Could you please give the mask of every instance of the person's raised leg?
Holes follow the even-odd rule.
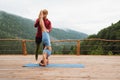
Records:
[[[43,15],[43,11],[41,9],[39,16],[39,23],[42,30],[42,32],[46,32],[47,31],[45,25],[44,26]]]

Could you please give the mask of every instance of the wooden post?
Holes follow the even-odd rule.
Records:
[[[24,40],[22,40],[22,49],[23,55],[27,55],[26,43],[26,41]]]
[[[76,51],[77,55],[80,55],[80,40],[77,40]]]

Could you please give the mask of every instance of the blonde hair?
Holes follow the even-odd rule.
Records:
[[[46,9],[44,9],[43,12],[43,14],[47,15],[48,14],[48,10]]]

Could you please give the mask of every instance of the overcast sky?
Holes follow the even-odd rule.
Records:
[[[0,0],[0,10],[1,10],[14,14],[34,20],[38,17],[38,14],[41,9],[48,9],[49,13],[48,18],[51,20],[53,27],[57,27],[64,28],[72,29],[89,34],[95,34],[102,29],[106,27],[111,25],[111,23],[115,23],[120,20],[120,0]]]

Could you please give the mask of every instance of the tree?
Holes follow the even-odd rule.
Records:
[[[90,52],[90,54],[95,55],[100,55],[104,54],[103,51],[104,53],[102,46],[98,46],[98,47]]]

